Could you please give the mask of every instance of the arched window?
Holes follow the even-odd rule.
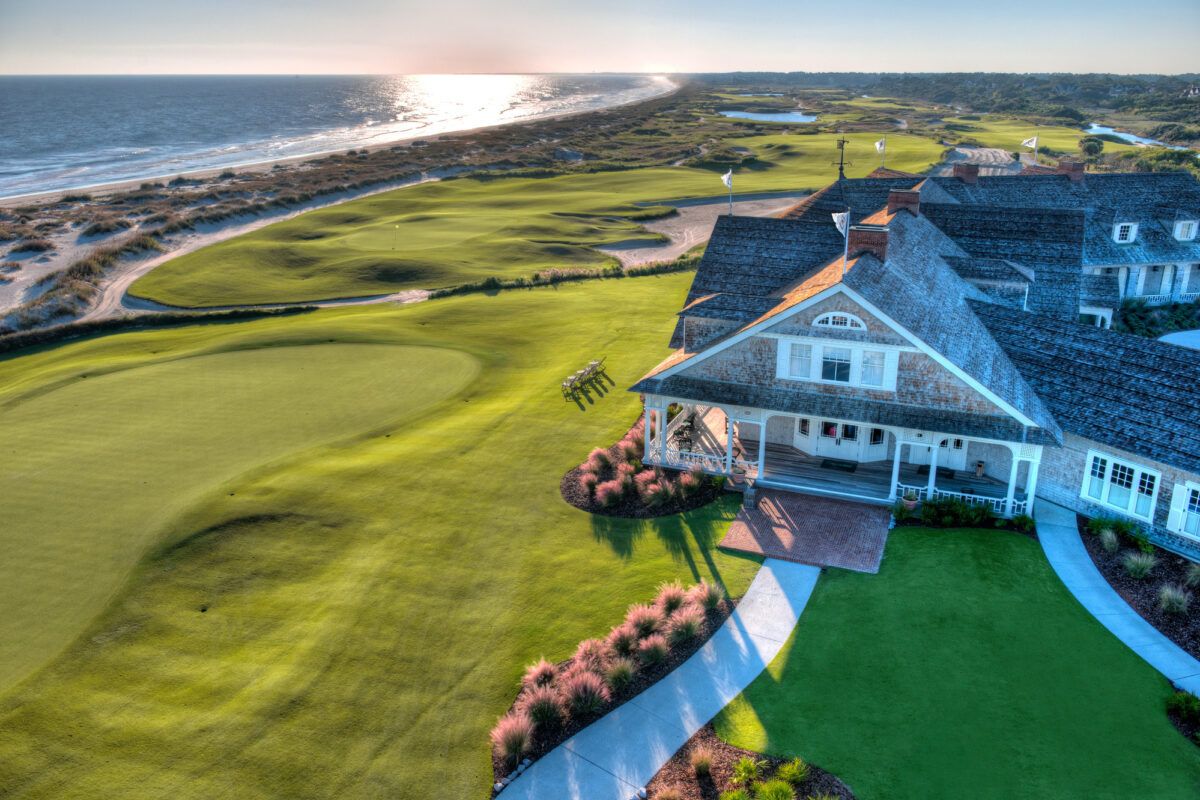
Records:
[[[829,312],[819,316],[814,320],[813,325],[819,327],[823,327],[847,330],[866,330],[866,326],[861,319],[851,314],[840,312]]]

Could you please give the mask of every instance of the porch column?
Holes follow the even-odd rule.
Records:
[[[659,463],[662,467],[667,465],[667,438],[668,434],[667,427],[668,423],[666,405],[657,410],[659,437]]]
[[[726,475],[732,475],[733,444],[732,442],[734,434],[734,422],[730,416],[726,413],[726,436],[727,434],[725,461],[725,470]]]
[[[757,478],[762,479],[765,475],[765,455],[767,428],[767,420],[764,418],[760,423],[759,449],[758,456],[758,465]]]
[[[934,500],[938,455],[940,448],[939,444],[935,444],[930,447],[931,451],[930,458],[930,466],[929,477],[927,487],[927,499]]]
[[[1026,513],[1032,516],[1034,498],[1037,484],[1038,472],[1040,461],[1030,461],[1027,482],[1025,490],[1026,496]]]
[[[652,411],[647,405],[644,409],[643,448],[643,462],[649,462],[652,446],[651,429],[651,423]]]
[[[898,495],[897,488],[901,463],[901,451],[903,444],[897,435],[893,434],[895,441],[895,449],[892,468],[891,479],[891,486],[889,494],[889,500],[896,500]]]
[[[1004,515],[1007,517],[1013,517],[1013,508],[1016,486],[1016,480],[1021,459],[1018,458],[1018,454],[1016,449],[1010,447],[1011,459],[1010,477],[1009,478],[1005,503],[1005,510]]]

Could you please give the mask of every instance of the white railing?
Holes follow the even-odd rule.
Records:
[[[999,516],[1006,516],[1006,499],[990,497],[973,494],[950,491],[935,487],[933,494],[934,499],[956,499],[967,503],[987,505]],[[903,498],[910,492],[919,500],[925,500],[928,496],[928,486],[916,486],[896,483],[896,497]],[[1014,516],[1026,513],[1027,505],[1026,501],[1014,499],[1012,512]]]
[[[1178,301],[1182,303],[1193,302],[1200,300],[1200,292],[1187,292],[1178,294]]]
[[[724,456],[706,451],[690,451],[673,448],[668,445],[666,456],[667,463],[662,466],[672,466],[687,469],[698,466],[706,472],[717,474],[724,474]]]
[[[1136,299],[1141,300],[1150,305],[1156,305],[1170,303],[1172,298],[1170,294],[1149,294],[1145,295],[1139,295],[1135,296]]]

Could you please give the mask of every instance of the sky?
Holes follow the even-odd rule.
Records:
[[[636,72],[809,71],[1200,72],[1200,0],[1008,0],[1004,2],[897,0],[722,0],[426,0],[0,0],[0,74],[270,74],[379,74],[477,72]]]

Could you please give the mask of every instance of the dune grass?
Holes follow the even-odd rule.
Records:
[[[548,267],[596,267],[616,260],[594,247],[632,238],[653,239],[637,222],[647,211],[634,203],[720,195],[719,171],[678,166],[539,178],[461,179],[410,187],[314,211],[176,258],[139,279],[130,290],[135,295],[171,305],[193,307],[302,301],[382,294],[416,288],[440,288],[494,277],[514,279]],[[757,159],[734,171],[737,193],[815,189],[835,178],[836,134],[799,135],[777,134],[731,139],[724,144],[750,149]],[[889,166],[919,172],[940,158],[941,147],[927,138],[893,135],[889,137]],[[849,157],[861,156],[847,174],[865,176],[878,163],[873,154],[871,134],[850,135]]]
[[[891,533],[880,575],[867,575],[829,569],[822,577],[789,643],[764,674],[715,720],[718,733],[733,744],[779,754],[797,754],[840,775],[862,800],[919,798],[1114,797],[1195,798],[1200,784],[1200,751],[1172,728],[1163,710],[1169,684],[1086,613],[1059,582],[1034,541],[1011,533],[898,528]]]
[[[637,415],[638,401],[623,389],[659,358],[689,278],[675,275],[447,299],[406,307],[339,308],[298,317],[131,333],[83,341],[0,362],[0,402],[8,445],[15,421],[29,428],[14,451],[47,450],[7,474],[5,514],[18,507],[18,528],[45,538],[20,549],[21,561],[2,576],[45,594],[39,609],[11,590],[0,593],[0,617],[10,627],[54,625],[63,645],[72,624],[80,631],[63,653],[0,698],[0,796],[27,798],[289,798],[334,797],[460,798],[485,795],[491,775],[487,731],[512,699],[522,667],[539,656],[564,658],[578,640],[605,631],[662,580],[708,578],[742,593],[758,564],[714,549],[737,504],[732,501],[652,523],[593,518],[562,502],[558,478],[597,444],[613,441]],[[575,405],[558,392],[562,376],[605,354],[615,388]],[[75,619],[54,620],[62,602]]]

